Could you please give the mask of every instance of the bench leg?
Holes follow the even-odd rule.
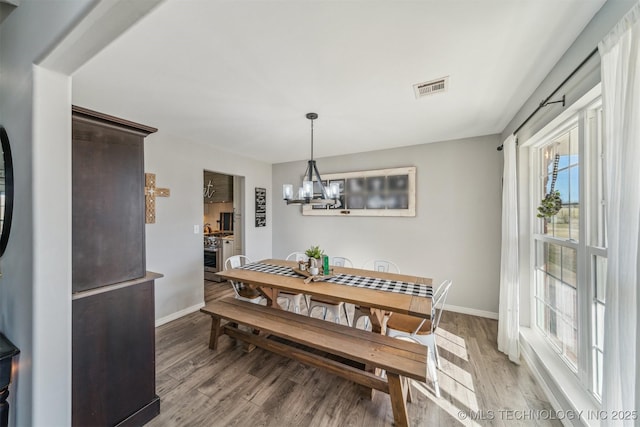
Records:
[[[210,349],[215,350],[217,349],[218,339],[221,333],[220,325],[221,321],[220,317],[212,316],[212,323],[210,335],[209,346]]]
[[[362,313],[367,313],[370,319],[372,327],[372,333],[382,334],[383,326],[384,312],[380,310],[361,307]],[[373,396],[373,389],[363,386],[359,386],[359,394],[368,400],[372,400]],[[373,373],[378,376],[381,376],[383,370],[370,365],[365,365],[365,371]]]
[[[403,380],[399,375],[387,372],[388,383],[389,387],[389,392],[394,418],[394,425],[397,427],[408,427],[409,423],[407,409],[405,401],[406,397],[406,388]]]
[[[247,342],[243,342],[243,349],[245,353],[249,353],[253,351],[256,347],[254,344],[251,344]],[[252,329],[252,334],[257,336],[260,335],[260,330],[256,329]]]

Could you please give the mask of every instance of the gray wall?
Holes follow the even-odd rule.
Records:
[[[497,135],[318,159],[318,167],[321,174],[410,166],[417,166],[417,217],[318,217],[302,216],[299,206],[287,206],[281,199],[282,183],[298,185],[306,166],[305,161],[276,164],[273,168],[273,256],[284,257],[293,251],[306,249],[311,245],[320,245],[328,255],[349,257],[357,267],[372,258],[388,259],[397,263],[402,272],[431,277],[437,282],[451,278],[454,283],[447,302],[481,315],[491,315],[498,312],[502,156],[495,150],[500,141]]]
[[[158,187],[170,188],[170,198],[156,198],[156,224],[146,224],[146,245],[147,269],[164,274],[164,278],[157,280],[155,289],[156,305],[156,319],[162,323],[199,308],[204,304],[203,238],[202,234],[203,218],[203,170],[208,170],[233,175],[243,176],[246,188],[244,205],[246,212],[242,219],[245,225],[245,246],[244,253],[252,259],[262,259],[271,257],[272,243],[272,231],[271,222],[264,228],[255,228],[254,187],[263,187],[271,194],[271,168],[270,164],[231,154],[204,144],[198,144],[173,135],[168,135],[161,129],[145,139],[145,171],[156,174]],[[200,231],[195,235],[194,225],[199,226]],[[266,216],[272,217],[269,205]],[[91,104],[92,108],[96,108],[96,104]]]
[[[507,126],[502,133],[502,141],[517,128],[538,106],[545,99],[553,92],[590,53],[621,18],[622,18],[638,0],[608,0],[587,25],[579,36],[560,59],[544,80],[525,103]],[[600,58],[597,52],[568,83],[558,91],[558,96],[554,96],[551,100],[559,99],[566,93],[566,104],[570,105],[600,82]],[[524,142],[563,111],[561,104],[555,104],[541,109],[519,133],[519,141]]]
[[[50,318],[38,319],[33,305],[38,293],[34,288],[34,248],[39,238],[33,230],[34,204],[34,191],[56,195],[56,187],[33,189],[32,151],[34,147],[34,78],[33,65],[66,31],[83,13],[90,1],[37,1],[23,0],[0,26],[0,121],[6,128],[11,141],[15,176],[15,200],[12,230],[6,253],[0,261],[2,276],[0,280],[0,330],[20,348],[19,365],[10,390],[10,424],[24,426],[46,422],[50,425],[63,425],[69,422],[70,373],[68,356],[70,352],[67,339],[70,335],[67,319]],[[35,334],[47,334],[54,342],[59,333],[61,338],[56,347],[49,347],[36,339]],[[48,278],[48,289],[67,291],[67,283],[58,283],[55,278]],[[35,357],[36,349],[38,353],[48,357],[52,366],[45,366]],[[36,324],[42,321],[49,325],[47,330],[38,329]],[[59,226],[66,230],[68,219]],[[47,224],[51,229],[57,229],[56,224]],[[68,300],[71,296],[67,293],[61,295]],[[42,394],[48,394],[47,401],[42,399]],[[49,252],[57,250],[51,246]],[[48,393],[47,385],[53,389]]]

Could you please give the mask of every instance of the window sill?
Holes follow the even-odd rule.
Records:
[[[600,409],[600,405],[593,397],[580,383],[576,376],[550,347],[543,337],[531,328],[521,327],[520,332],[522,354],[527,363],[549,399],[551,404],[556,411],[570,411],[574,414],[581,414],[580,418],[572,420],[566,419],[561,420],[566,425],[571,425],[595,427],[600,425],[599,421],[595,415]]]

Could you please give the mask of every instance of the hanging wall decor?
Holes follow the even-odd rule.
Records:
[[[145,173],[145,224],[154,224],[156,219],[155,208],[155,201],[156,197],[170,197],[170,190],[167,188],[156,188],[156,176],[152,173]]]
[[[330,174],[325,174],[321,176],[322,183],[325,187],[333,185],[338,189],[337,199],[339,203],[333,206],[313,205],[303,205],[302,210],[303,215],[320,216],[395,216],[414,217],[416,210],[416,167],[403,167],[397,168]],[[314,193],[320,191],[320,187],[314,179]]]
[[[266,188],[259,188],[255,187],[255,227],[266,227]]]
[[[554,188],[557,180],[559,160],[560,156],[556,153],[554,160],[552,175],[552,180],[549,191],[541,201],[538,211],[537,218],[550,218],[556,215],[562,207],[562,202],[560,192]]]

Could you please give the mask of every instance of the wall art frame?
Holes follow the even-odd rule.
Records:
[[[266,227],[267,220],[266,213],[266,202],[267,204],[266,195],[266,189],[264,188],[255,187],[255,227]]]
[[[302,214],[306,216],[373,216],[396,217],[416,217],[416,166],[327,174],[321,176],[323,184],[329,185],[334,182],[338,182],[340,186],[340,207],[308,205],[302,206]],[[314,185],[314,191],[320,191],[320,186]]]

